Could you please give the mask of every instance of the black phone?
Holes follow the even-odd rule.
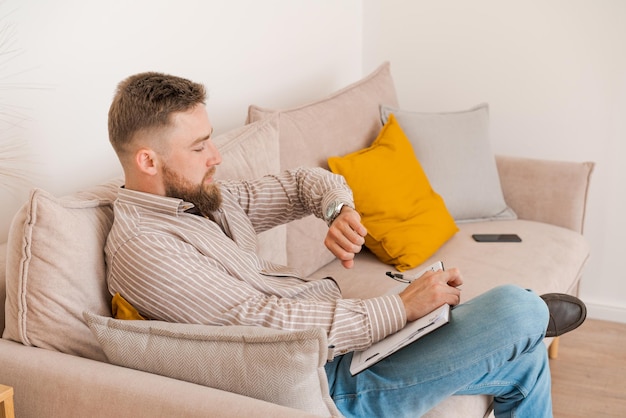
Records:
[[[521,238],[516,234],[473,234],[472,237],[476,242],[522,242]]]

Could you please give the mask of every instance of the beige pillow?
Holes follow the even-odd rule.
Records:
[[[327,358],[327,338],[322,328],[296,332],[287,332],[258,327],[234,326],[225,327],[188,324],[175,324],[158,321],[124,321],[85,312],[85,318],[111,363],[239,394],[324,416],[341,416],[330,397],[327,379],[324,368]]]
[[[382,127],[379,110],[381,105],[385,104],[397,106],[397,99],[389,63],[384,63],[370,75],[344,88],[321,100],[291,109],[281,110],[266,109],[253,105],[249,107],[248,122],[254,122],[277,114],[279,118],[280,138],[280,168],[284,170],[301,166],[327,168],[327,157],[344,155],[369,146],[377,136]],[[290,223],[287,227],[287,261],[290,266],[298,268],[304,275],[309,275],[335,258],[322,244],[328,228],[324,222],[310,216],[304,219]]]
[[[86,308],[104,315],[110,315],[110,298],[105,282],[104,244],[113,219],[112,203],[122,182],[121,178],[91,192],[83,192],[79,195],[59,199],[40,189],[33,190],[28,201],[14,217],[8,237],[7,268],[6,325],[3,337],[31,346],[35,346],[104,361],[104,354],[83,320],[82,313]]]
[[[33,190],[28,201],[14,217],[9,234],[7,251],[6,310],[6,324],[3,336],[26,345],[41,347],[99,360],[106,360],[102,350],[85,323],[82,312],[87,309],[102,315],[111,315],[110,307],[111,297],[107,289],[105,275],[104,245],[113,220],[112,204],[123,181],[118,179],[109,183],[62,198],[57,198],[40,189]],[[219,172],[230,178],[248,178],[278,171],[278,164],[273,157],[277,154],[278,134],[276,119],[271,119],[245,126],[215,138],[215,142],[223,149],[224,163]],[[259,235],[260,253],[275,261],[286,262],[285,229],[276,228]]]

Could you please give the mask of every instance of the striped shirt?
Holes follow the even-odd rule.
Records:
[[[114,206],[114,222],[105,247],[108,288],[112,295],[118,292],[146,317],[171,322],[217,325],[252,325],[292,331],[320,327],[326,331],[330,343],[329,358],[355,350],[365,349],[373,343],[402,328],[406,323],[406,313],[398,295],[384,296],[365,300],[343,299],[337,284],[332,279],[308,280],[301,277],[296,270],[261,259],[257,256],[257,233],[312,213],[321,219],[323,210],[334,200],[352,202],[352,195],[343,178],[324,169],[297,169],[251,181],[223,181],[219,183],[223,198],[222,207],[207,218],[187,212],[194,204],[180,200],[121,188]]]

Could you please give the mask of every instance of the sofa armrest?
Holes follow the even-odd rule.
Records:
[[[547,223],[566,228],[582,233],[583,229],[589,184],[594,165],[592,162],[573,162],[555,161],[497,155],[496,160],[505,202],[515,211],[519,218]]]
[[[44,349],[24,346],[18,343],[0,338],[0,379],[2,383],[13,387],[16,416],[23,417],[77,418],[82,417],[173,417],[177,416],[194,418],[215,417],[251,417],[256,416],[279,417],[315,417],[305,412],[227,392],[165,377]]]

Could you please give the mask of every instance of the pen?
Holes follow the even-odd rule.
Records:
[[[389,271],[385,273],[387,274],[386,275],[392,278],[403,278],[403,275],[401,274],[393,273]]]
[[[389,277],[395,280],[406,283],[411,283],[414,279],[415,281],[416,277],[412,275],[411,276],[405,275],[398,273],[394,273],[390,271],[384,273]]]

